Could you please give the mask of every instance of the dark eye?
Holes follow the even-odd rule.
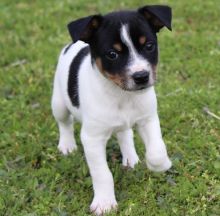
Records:
[[[149,52],[150,52],[154,51],[156,47],[155,43],[151,42],[147,42],[144,47],[145,50]]]
[[[112,60],[116,60],[118,57],[118,53],[113,50],[109,50],[106,54],[107,55],[105,55],[107,59]]]

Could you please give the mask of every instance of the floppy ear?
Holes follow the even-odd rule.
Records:
[[[102,20],[102,16],[100,15],[92,15],[94,16],[90,16],[83,18],[79,19],[75,21],[70,22],[67,27],[68,27],[69,32],[73,41],[75,42],[79,40],[89,43],[89,42],[93,35],[100,25]]]
[[[150,6],[145,6],[141,8],[138,9],[138,12],[142,14],[148,21],[155,30],[156,32],[160,32],[158,31],[165,26],[166,27],[170,30],[172,30],[171,24],[172,16],[172,12],[170,7],[169,6],[161,5],[152,5]]]

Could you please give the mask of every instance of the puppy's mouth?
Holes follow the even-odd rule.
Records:
[[[127,86],[122,88],[123,90],[127,91],[131,91],[135,92],[135,91],[139,92],[140,91],[144,91],[153,86],[155,84],[148,84],[146,85],[141,85],[130,87]]]
[[[148,88],[148,84],[147,86],[139,86],[136,88],[136,92],[137,91],[143,90]]]

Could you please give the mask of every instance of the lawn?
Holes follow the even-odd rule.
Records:
[[[220,120],[204,112],[204,106],[220,117],[220,25],[219,17],[220,7],[219,0],[163,1],[124,0],[120,1],[109,0],[103,1],[75,0],[19,0],[1,0],[0,9],[0,127],[0,216],[68,216],[72,215],[81,216],[89,215],[89,205],[92,199],[92,184],[79,136],[80,124],[75,132],[79,148],[77,152],[66,157],[62,156],[57,150],[58,134],[57,126],[52,116],[50,106],[53,77],[58,55],[62,47],[71,40],[65,25],[73,19],[97,13],[106,13],[113,10],[128,8],[136,8],[145,4],[159,3],[168,4],[173,8],[173,31],[162,30],[159,35],[160,53],[159,80],[156,86],[159,104],[159,113],[164,139],[173,163],[173,168],[165,174],[156,174],[149,171],[146,167],[144,159],[144,147],[139,137],[135,135],[136,147],[142,162],[133,170],[122,168],[119,148],[114,138],[108,142],[107,154],[110,167],[114,177],[116,194],[119,205],[118,212],[108,215],[135,216],[189,216],[215,216],[220,215]]]

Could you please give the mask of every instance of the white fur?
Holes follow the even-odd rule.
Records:
[[[52,100],[52,105],[53,113],[58,123],[60,133],[59,150],[65,154],[69,153],[76,149],[76,144],[73,135],[73,118],[82,121],[81,138],[93,183],[94,197],[90,208],[97,216],[116,207],[117,203],[115,198],[113,178],[108,166],[106,159],[106,143],[112,134],[116,132],[122,154],[123,160],[123,165],[133,167],[138,163],[139,159],[136,153],[133,141],[133,133],[131,128],[136,124],[146,147],[146,158],[149,169],[156,171],[164,171],[170,168],[171,163],[167,155],[166,148],[162,139],[157,111],[157,102],[154,87],[150,87],[146,90],[137,92],[130,92],[122,90],[111,81],[105,78],[98,70],[96,66],[92,67],[91,62],[91,56],[89,55],[85,58],[80,67],[78,75],[80,108],[73,107],[69,98],[67,91],[68,76],[69,68],[73,58],[86,44],[83,42],[79,41],[72,45],[66,54],[63,54],[64,50],[61,52],[54,81],[54,88]],[[130,48],[133,56],[133,65],[138,64],[140,59],[131,43],[126,35],[125,28],[121,27],[124,36],[124,40]]]

